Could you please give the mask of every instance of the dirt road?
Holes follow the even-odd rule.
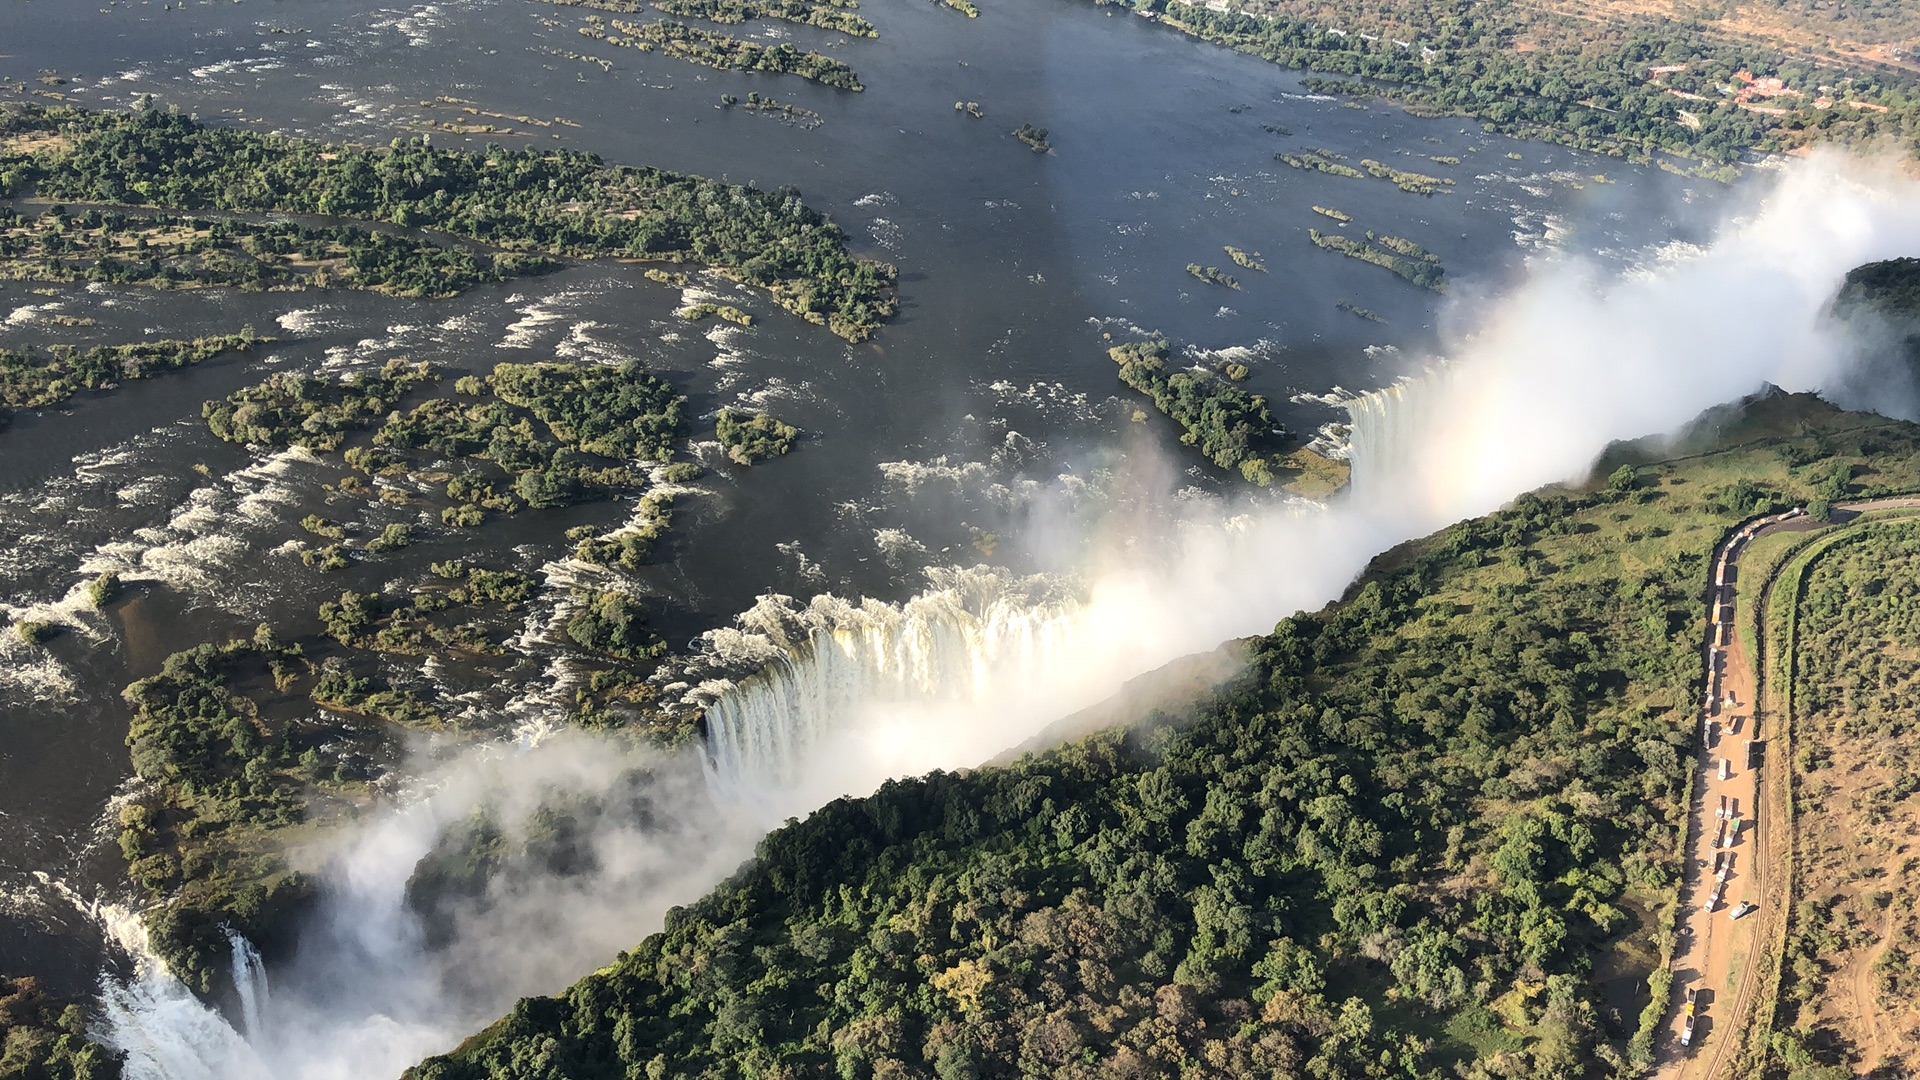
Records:
[[[1750,903],[1783,912],[1789,900],[1785,880],[1769,881],[1768,848],[1755,819],[1762,793],[1759,758],[1751,750],[1768,718],[1756,711],[1759,688],[1754,662],[1733,626],[1738,603],[1757,603],[1768,582],[1740,583],[1739,558],[1756,538],[1780,532],[1809,531],[1822,525],[1797,510],[1752,521],[1722,543],[1713,560],[1714,578],[1708,596],[1708,639],[1703,649],[1706,693],[1701,704],[1698,752],[1681,897],[1682,913],[1673,961],[1674,995],[1656,1052],[1655,1080],[1714,1080],[1741,1042],[1739,1024],[1753,991],[1753,972],[1760,968],[1756,930],[1763,919],[1733,917]],[[1833,522],[1844,523],[1870,511],[1920,505],[1920,499],[1901,497],[1834,506]]]

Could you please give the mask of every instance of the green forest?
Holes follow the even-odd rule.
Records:
[[[51,408],[64,404],[81,391],[108,391],[122,382],[151,378],[237,351],[243,352],[273,341],[250,332],[184,341],[154,341],[118,346],[50,346],[45,349],[0,350],[0,427],[4,427],[13,410]]]
[[[259,223],[162,215],[138,216],[89,208],[73,214],[57,205],[37,218],[28,218],[0,205],[0,280],[92,282],[165,288],[224,286],[245,289],[356,288],[415,298],[452,296],[479,284],[558,269],[561,264],[545,256],[479,252],[439,246],[414,238],[347,226],[311,226],[288,222]]]
[[[1331,10],[1317,0],[1257,0],[1224,12],[1181,0],[1093,0],[1150,14],[1182,32],[1290,67],[1341,77],[1306,79],[1308,90],[1340,95],[1385,98],[1429,114],[1471,116],[1504,133],[1641,158],[1660,152],[1687,154],[1725,165],[1753,150],[1781,151],[1821,140],[1865,145],[1888,139],[1912,150],[1920,136],[1920,85],[1904,71],[1837,54],[1810,56],[1753,35],[1719,32],[1712,24],[1732,8],[1703,6],[1672,17],[1608,11],[1586,13],[1524,0],[1464,5],[1450,0],[1396,0]],[[1782,5],[1831,22],[1816,40],[1847,31],[1858,5]],[[1783,92],[1756,101],[1744,98],[1741,75],[1781,78]]]
[[[0,197],[31,191],[50,199],[152,207],[174,211],[291,212],[431,229],[519,256],[586,258],[610,257],[701,263],[769,292],[784,309],[852,340],[865,340],[895,311],[893,267],[850,256],[845,233],[787,189],[770,192],[642,167],[606,166],[594,156],[573,151],[512,150],[497,146],[478,152],[436,149],[425,141],[397,140],[378,149],[327,144],[213,127],[152,107],[117,114],[7,103],[0,106]]]
[[[80,1006],[53,999],[31,978],[0,978],[0,1080],[118,1080],[123,1074],[123,1057],[86,1038],[87,1020]]]
[[[1279,621],[1272,633],[1246,642],[1247,673],[1191,710],[995,766],[888,783],[870,797],[841,799],[769,835],[738,874],[699,902],[669,912],[665,928],[558,997],[526,998],[489,1030],[412,1071],[413,1080],[606,1076],[732,1078],[1273,1077],[1580,1077],[1634,1074],[1648,1062],[1665,1001],[1652,991],[1671,945],[1699,676],[1695,629],[1713,547],[1743,519],[1807,501],[1837,483],[1846,497],[1920,488],[1920,428],[1780,394],[1717,411],[1676,444],[1615,446],[1586,487],[1546,490],[1382,555],[1339,604]]]
[[[1794,612],[1776,620],[1787,659],[1778,663],[1792,681],[1790,731],[1775,734],[1774,746],[1791,740],[1795,793],[1795,888],[1783,963],[1776,971],[1771,1031],[1765,1047],[1778,1074],[1799,1077],[1839,1077],[1873,1065],[1864,1026],[1879,1027],[1890,1045],[1910,1029],[1920,994],[1920,940],[1910,916],[1920,863],[1903,855],[1903,840],[1920,814],[1912,800],[1920,791],[1920,775],[1909,749],[1914,730],[1911,700],[1920,672],[1920,524],[1904,510],[1888,518],[1863,520],[1807,545],[1775,588],[1779,603]],[[1899,1073],[1900,1062],[1889,1059],[1875,1072]],[[1851,1008],[1836,1015],[1833,1000],[1847,1001]]]

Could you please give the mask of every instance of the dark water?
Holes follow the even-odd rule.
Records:
[[[244,632],[261,619],[299,633],[320,601],[344,588],[373,589],[456,553],[535,571],[565,554],[567,525],[617,523],[630,508],[611,503],[492,524],[474,534],[430,527],[407,553],[323,577],[283,550],[307,512],[352,518],[371,528],[410,516],[328,493],[345,469],[290,454],[261,462],[198,425],[199,404],[280,369],[347,371],[402,356],[480,372],[503,360],[641,358],[676,382],[703,416],[734,402],[762,406],[809,433],[798,453],[745,472],[714,468],[679,511],[666,562],[641,576],[675,642],[725,622],[765,590],[905,596],[926,564],[975,562],[982,535],[1035,537],[1083,512],[1067,481],[1151,458],[1172,461],[1171,484],[1216,488],[1220,478],[1174,444],[1164,423],[1130,424],[1102,337],[1154,329],[1195,350],[1235,349],[1290,426],[1310,432],[1341,414],[1305,396],[1382,385],[1538,258],[1562,250],[1627,260],[1703,221],[1713,186],[1580,153],[1486,135],[1473,125],[1305,96],[1296,73],[1182,38],[1142,20],[1062,0],[1004,0],[973,21],[924,0],[872,0],[861,8],[883,36],[864,42],[786,23],[730,28],[728,33],[778,36],[848,61],[869,89],[854,95],[790,78],[717,72],[579,37],[586,11],[526,0],[463,0],[390,8],[358,0],[161,4],[15,0],[0,10],[0,80],[90,106],[123,106],[142,93],[211,121],[361,143],[429,131],[438,145],[487,141],[583,148],[607,158],[797,189],[847,229],[858,251],[899,265],[903,311],[873,342],[851,346],[724,282],[701,284],[761,317],[752,329],[682,323],[680,291],[647,283],[633,267],[589,265],[431,303],[343,293],[175,293],[0,284],[0,346],[219,334],[249,323],[283,340],[269,348],[17,420],[0,435],[0,611],[57,617],[70,626],[44,653],[0,644],[0,970],[42,972],[67,991],[89,988],[100,958],[98,934],[74,904],[119,890],[109,802],[127,781],[121,688],[175,649]],[[1447,299],[1309,245],[1315,203],[1351,214],[1352,226],[1412,238],[1443,257],[1455,290]],[[1272,157],[1313,147],[1458,181],[1446,194],[1424,199],[1385,183],[1292,170]],[[516,716],[551,708],[549,652],[533,641],[477,706]],[[110,618],[87,611],[76,588],[105,568],[138,583],[135,599]],[[825,123],[808,129],[716,103],[753,90],[816,112]],[[997,556],[1031,568],[1061,561],[1044,544],[1005,543]],[[463,137],[427,125],[458,118],[531,134]],[[1036,156],[1007,133],[1023,122],[1049,129],[1054,153]],[[1209,287],[1184,272],[1188,262],[1223,266],[1244,290]],[[1232,267],[1227,244],[1263,253],[1267,274]],[[440,96],[548,125],[460,114]],[[612,72],[551,53],[566,49],[612,60]],[[1344,299],[1383,315],[1376,324],[1335,308]],[[96,319],[90,328],[52,325],[52,314]],[[954,112],[957,99],[981,103],[984,120]]]

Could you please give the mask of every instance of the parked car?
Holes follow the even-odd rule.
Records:
[[[1758,910],[1758,905],[1748,902],[1744,902],[1731,911],[1730,918],[1733,920],[1739,920]]]

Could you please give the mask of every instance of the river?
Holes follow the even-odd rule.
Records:
[[[1223,478],[1154,423],[1136,424],[1102,337],[1154,329],[1195,350],[1235,350],[1290,427],[1309,432],[1344,416],[1321,396],[1386,385],[1539,259],[1565,250],[1614,262],[1640,260],[1650,245],[1702,238],[1719,185],[1481,132],[1479,125],[1306,95],[1296,73],[1191,40],[1132,16],[1065,0],[990,0],[977,20],[923,0],[871,0],[860,8],[882,35],[870,41],[774,22],[731,29],[844,58],[868,87],[856,95],[786,77],[716,72],[578,36],[587,12],[529,0],[459,0],[400,7],[350,0],[82,4],[17,0],[0,13],[0,81],[90,107],[124,107],[143,94],[213,122],[360,143],[430,132],[436,144],[559,146],[771,188],[788,184],[846,228],[857,251],[900,266],[902,313],[871,342],[853,346],[778,312],[760,296],[703,277],[694,286],[760,315],[753,329],[682,323],[682,291],[647,283],[633,266],[587,265],[426,303],[355,293],[185,293],[0,283],[0,347],[229,332],[247,323],[282,340],[261,352],[127,387],[0,429],[0,611],[56,617],[72,627],[43,651],[0,644],[0,971],[38,973],[63,993],[89,993],[112,952],[81,905],[123,889],[111,804],[128,784],[121,688],[188,643],[246,634],[256,621],[311,632],[316,604],[344,588],[372,589],[457,553],[536,571],[566,554],[565,527],[618,521],[629,508],[608,503],[495,523],[473,534],[434,529],[401,557],[322,576],[284,550],[305,514],[350,511],[328,488],[345,470],[296,454],[257,459],[205,432],[198,405],[280,369],[349,371],[403,356],[481,372],[499,361],[640,359],[671,378],[704,417],[732,402],[765,407],[809,434],[794,455],[750,470],[712,469],[676,521],[668,561],[639,575],[674,643],[729,624],[767,591],[903,600],[926,586],[926,570],[993,558],[1020,573],[1073,569],[1086,519],[1125,513],[1124,500],[1083,498],[1135,462],[1165,462],[1150,486],[1217,497]],[[1315,204],[1347,213],[1351,226],[1410,237],[1442,257],[1454,290],[1445,298],[1309,244],[1307,229],[1336,227]],[[483,678],[440,688],[518,723],[553,711],[553,651],[532,639]],[[1293,170],[1273,157],[1312,148],[1456,180],[1443,194],[1421,198],[1384,181]],[[112,618],[84,610],[79,585],[107,568],[138,584],[135,598]],[[820,115],[810,127],[718,103],[758,91]],[[1241,291],[1200,283],[1183,269],[1194,261],[1234,271]],[[462,135],[429,126],[454,119],[509,127],[525,135]],[[1008,133],[1023,122],[1049,130],[1052,153],[1034,154]],[[1268,273],[1232,268],[1225,245],[1261,252]],[[559,55],[570,50],[606,58],[610,70]],[[1343,300],[1380,314],[1374,323],[1336,307]],[[446,675],[397,669],[420,686]]]

